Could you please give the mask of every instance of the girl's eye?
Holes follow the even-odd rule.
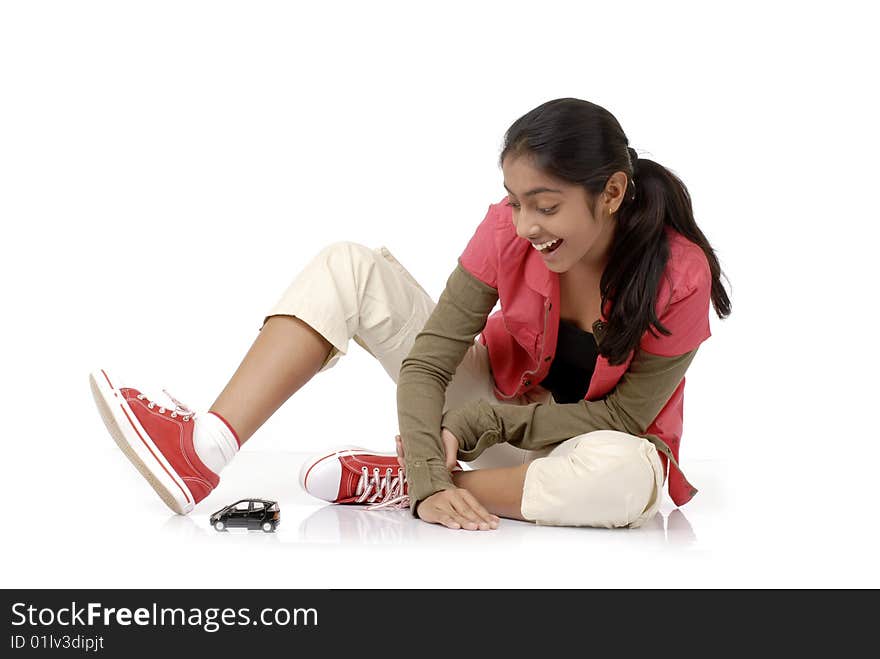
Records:
[[[538,208],[539,211],[545,214],[550,214],[558,207],[556,206],[549,208]],[[510,202],[506,202],[507,206],[517,209],[519,208],[519,204],[514,203]]]

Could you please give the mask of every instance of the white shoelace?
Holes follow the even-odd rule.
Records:
[[[175,405],[175,410],[171,412],[170,417],[175,418],[178,416],[183,416],[183,421],[187,421],[191,418],[195,418],[195,412],[173,396],[165,389],[161,390],[170,398]],[[153,410],[156,404],[156,403],[148,398],[143,394],[138,394],[137,399],[148,401],[148,407]],[[165,412],[166,408],[160,405],[159,412],[160,414]]]
[[[380,469],[374,466],[371,477],[365,465],[361,470],[361,476],[356,490],[360,493],[356,503],[370,503],[365,510],[375,510],[385,508],[393,508],[400,509],[409,507],[410,503],[408,494],[404,494],[404,486],[406,482],[406,477],[402,466],[397,469],[396,476],[392,477],[393,471],[390,467],[386,468],[384,477],[380,477]]]

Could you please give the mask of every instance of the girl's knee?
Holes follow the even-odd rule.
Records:
[[[319,251],[317,256],[330,261],[341,261],[348,262],[370,260],[374,260],[377,256],[374,250],[360,243],[349,241],[336,241],[327,245]]]
[[[377,265],[377,260],[382,257],[374,250],[362,244],[351,241],[337,241],[324,246],[313,258],[310,264],[306,269],[311,272],[322,275],[328,275],[334,281],[333,288],[334,292],[339,287],[352,285],[360,292],[371,273]],[[318,285],[323,285],[322,281],[318,280]]]
[[[590,526],[610,528],[639,526],[652,516],[659,507],[663,483],[662,468],[653,445],[642,438],[615,431],[597,431],[569,440],[548,456],[532,462],[526,475],[521,512],[525,518],[541,524],[573,526]]]

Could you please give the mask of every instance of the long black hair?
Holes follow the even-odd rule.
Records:
[[[625,199],[615,215],[617,223],[608,262],[600,281],[603,310],[609,297],[613,300],[607,328],[598,350],[613,365],[622,364],[647,330],[657,337],[651,325],[667,336],[672,333],[660,324],[654,306],[660,282],[669,257],[668,239],[663,227],[670,226],[702,249],[708,261],[712,277],[711,300],[719,319],[730,316],[731,303],[720,279],[722,272],[713,249],[694,219],[690,195],[681,180],[669,170],[653,160],[638,157],[616,118],[601,106],[577,98],[560,98],[543,103],[516,120],[506,132],[499,162],[500,167],[506,156],[529,155],[535,167],[554,178],[583,186],[590,198],[597,201],[611,175],[619,171],[626,172],[628,177]]]

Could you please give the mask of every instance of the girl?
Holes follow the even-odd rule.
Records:
[[[672,502],[683,506],[696,492],[678,466],[685,374],[700,344],[709,337],[709,300],[721,319],[730,315],[730,301],[720,281],[718,258],[694,220],[689,194],[679,178],[654,161],[639,159],[616,119],[604,108],[580,99],[562,98],[544,103],[515,121],[506,133],[499,161],[507,194],[490,208],[465,247],[436,304],[386,247],[371,249],[349,241],[328,245],[300,272],[268,315],[240,366],[207,413],[197,415],[170,395],[173,411],[118,383],[103,369],[90,374],[91,385],[101,416],[120,447],[171,509],[185,515],[219,483],[219,473],[260,426],[313,375],[334,366],[353,339],[378,360],[396,383],[399,430],[396,453],[378,454],[355,448],[336,450],[306,462],[299,480],[308,493],[330,502],[409,506],[416,517],[454,529],[496,529],[501,517],[572,526],[638,527],[657,513],[666,481]],[[502,309],[489,316],[499,299]]]

